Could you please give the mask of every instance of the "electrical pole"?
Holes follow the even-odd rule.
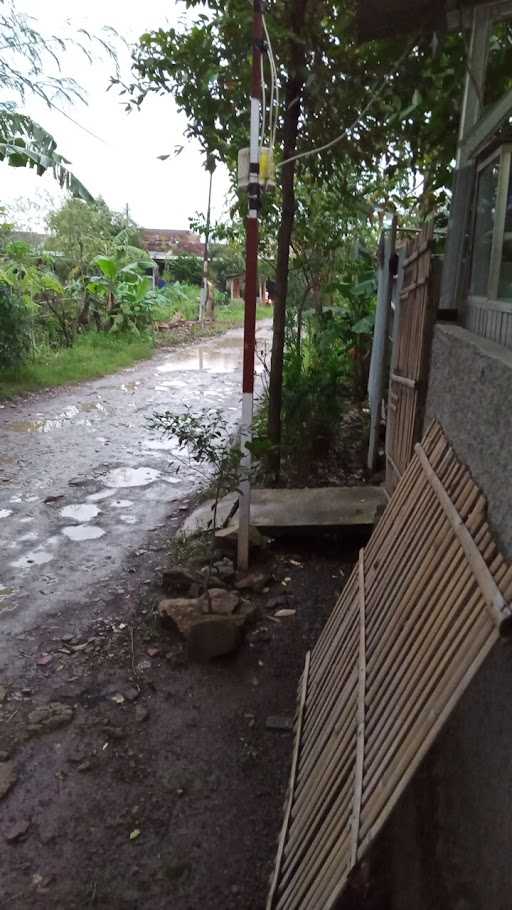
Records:
[[[261,92],[261,62],[263,50],[263,0],[253,0],[252,65],[250,112],[250,143],[248,197],[248,212],[246,222],[245,310],[244,322],[243,379],[242,412],[240,441],[242,456],[241,462],[238,548],[238,568],[244,572],[249,565],[250,528],[251,470],[252,461],[250,447],[252,436],[255,347],[258,248],[259,240],[260,185],[259,181]]]
[[[215,162],[207,158],[207,169],[210,175],[209,184],[208,200],[203,257],[203,272],[202,285],[200,297],[200,311],[199,316],[200,322],[203,322],[205,315],[208,315],[208,300],[209,296],[208,281],[209,251],[209,240],[211,216],[211,203],[213,175],[215,168]]]

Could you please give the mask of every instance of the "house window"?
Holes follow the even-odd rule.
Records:
[[[474,239],[470,291],[472,295],[483,297],[487,296],[495,222],[497,192],[499,176],[499,160],[495,159],[483,166],[478,177],[475,205]]]
[[[495,309],[501,303],[505,304],[504,309],[509,310],[512,305],[512,194],[511,169],[512,145],[503,145],[480,165],[478,170],[474,210],[472,256],[471,264],[469,301],[481,304],[487,303]]]

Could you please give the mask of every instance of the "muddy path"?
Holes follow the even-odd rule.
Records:
[[[172,534],[203,481],[192,469],[181,468],[178,475],[172,464],[173,444],[148,429],[147,420],[156,410],[212,407],[221,409],[234,429],[239,419],[243,330],[235,329],[218,338],[159,354],[155,358],[111,376],[14,402],[0,404],[0,619],[2,627],[0,642],[0,671],[11,665],[17,653],[12,639],[36,628],[55,612],[67,612],[70,622],[74,613],[87,610],[99,592],[115,594],[120,565],[166,526]],[[271,338],[270,321],[258,324],[258,350],[265,351]]]
[[[267,573],[268,586],[248,595],[258,617],[237,653],[203,665],[189,662],[183,640],[159,621],[156,610],[170,539],[202,482],[193,474],[178,479],[169,467],[170,452],[147,430],[146,419],[158,408],[210,404],[239,419],[241,332],[231,332],[223,338],[158,357],[116,376],[1,408],[0,493],[2,660],[0,674],[0,906],[22,910],[263,910],[275,854],[289,772],[297,685],[307,649],[313,645],[355,561],[361,540],[328,537],[271,543],[254,561]],[[270,336],[269,326],[259,326],[260,348]],[[284,600],[287,608],[281,618],[275,602]]]
[[[100,598],[88,611],[94,617],[55,615],[23,640],[25,662],[22,674],[0,674],[0,877],[3,907],[21,910],[263,910],[275,854],[289,772],[297,685],[307,648],[315,642],[358,553],[353,543],[320,540],[274,544],[264,558],[274,577],[267,592],[251,597],[262,616],[235,655],[205,664],[189,663],[182,643],[156,620],[152,608],[160,594],[156,580],[159,552],[147,551],[138,561],[136,572],[121,575],[123,594]],[[285,591],[293,614],[279,621],[268,607],[269,598]],[[288,722],[280,728],[269,727],[270,716]],[[1,792],[9,771],[13,774],[7,794]],[[150,586],[143,585],[147,575],[156,579]]]

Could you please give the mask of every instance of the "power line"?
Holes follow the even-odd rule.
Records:
[[[271,88],[269,118],[269,126],[270,142],[271,148],[274,148],[277,129],[279,105],[279,84],[276,64],[270,37],[266,22],[265,15],[262,19],[271,72]],[[274,94],[275,96],[275,108],[274,105]]]
[[[386,88],[391,77],[408,55],[416,43],[419,36],[417,34],[394,64],[393,71],[388,74],[383,81],[372,93],[368,102],[351,125],[343,130],[338,136],[326,143],[318,147],[299,153],[288,158],[278,164],[278,167],[282,167],[286,164],[313,155],[318,154],[333,147],[343,140],[360,122],[364,116],[370,109]]]
[[[82,124],[67,113],[53,102],[51,102],[50,109],[53,109],[59,113],[88,135],[105,145],[109,147],[114,148],[109,142],[98,135]]]

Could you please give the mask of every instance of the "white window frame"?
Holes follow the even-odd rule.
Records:
[[[499,298],[498,290],[503,254],[503,244],[505,237],[505,229],[506,211],[510,178],[512,167],[512,143],[504,143],[478,164],[475,183],[471,235],[471,255],[469,265],[469,291],[467,297],[468,303],[488,307],[493,310],[504,312],[512,312],[512,301],[506,301]],[[476,206],[480,173],[494,160],[498,160],[500,164],[497,190],[496,195],[496,205],[487,290],[487,294],[483,296],[472,295],[470,286],[472,274],[475,234]]]

